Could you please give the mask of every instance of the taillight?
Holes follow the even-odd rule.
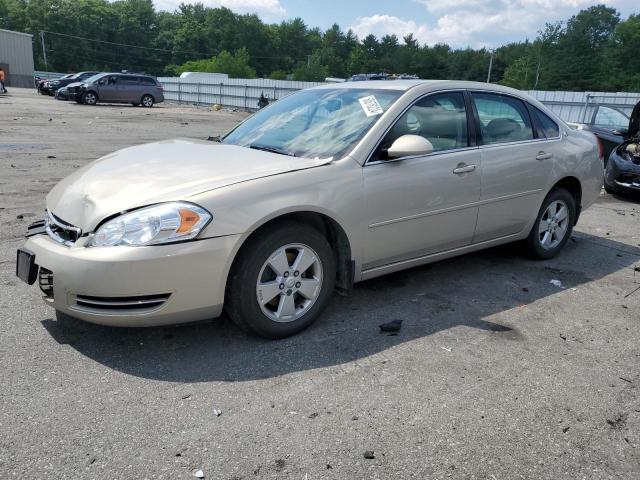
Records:
[[[600,161],[604,162],[604,150],[602,142],[600,138],[596,136],[597,143],[598,147],[598,154]]]

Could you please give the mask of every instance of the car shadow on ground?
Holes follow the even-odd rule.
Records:
[[[574,237],[556,259],[549,261],[534,261],[523,258],[517,245],[507,245],[363,282],[345,296],[335,294],[329,307],[318,322],[306,331],[284,340],[270,341],[249,336],[239,330],[226,317],[210,322],[183,326],[140,329],[129,329],[97,326],[69,318],[43,320],[42,324],[57,342],[69,345],[84,355],[113,369],[140,377],[177,382],[239,381],[267,378],[299,371],[341,364],[369,356],[406,342],[459,326],[464,326],[479,330],[479,335],[498,335],[505,341],[525,341],[516,320],[488,321],[492,315],[521,308],[567,289],[579,286],[624,269],[630,270],[629,290],[635,289],[633,268],[640,260],[640,248],[583,233],[574,233]],[[395,336],[379,332],[379,324],[396,319],[404,320],[401,331]],[[560,280],[562,288],[552,284],[550,280]]]

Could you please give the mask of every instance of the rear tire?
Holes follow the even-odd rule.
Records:
[[[226,295],[226,311],[233,321],[242,329],[264,338],[275,339],[285,338],[306,328],[318,319],[330,300],[335,282],[336,269],[333,252],[325,237],[317,230],[307,225],[293,222],[283,222],[275,225],[265,233],[248,240],[240,252],[230,273]]]
[[[576,217],[576,202],[572,194],[563,188],[554,188],[547,196],[543,202],[533,227],[525,243],[528,254],[534,259],[549,259],[555,257],[570,238]]]
[[[153,107],[154,103],[154,100],[152,96],[147,94],[148,95],[144,95],[141,99],[141,103],[144,107],[149,108]]]

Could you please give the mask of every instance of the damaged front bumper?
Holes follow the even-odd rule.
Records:
[[[622,144],[613,151],[606,166],[605,175],[605,186],[612,191],[635,191],[640,192],[640,138],[635,138]]]

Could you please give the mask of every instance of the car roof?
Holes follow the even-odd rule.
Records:
[[[525,92],[508,87],[492,83],[452,80],[433,80],[411,79],[400,79],[398,80],[373,80],[324,84],[313,88],[318,89],[344,88],[346,89],[380,89],[406,91],[416,87],[422,87],[421,90],[439,90],[444,88],[451,89],[473,89],[515,94],[519,96],[526,96]]]

